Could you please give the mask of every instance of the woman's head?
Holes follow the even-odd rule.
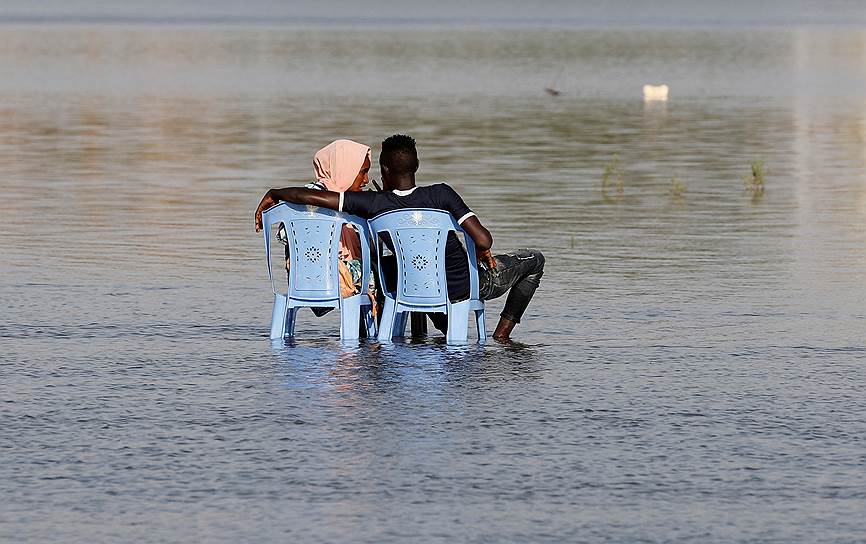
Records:
[[[370,147],[350,140],[341,139],[333,142],[323,148],[316,153],[313,162],[314,169],[318,181],[325,185],[326,189],[337,192],[354,191],[359,191],[369,182],[368,173],[371,163],[370,157],[371,153]]]

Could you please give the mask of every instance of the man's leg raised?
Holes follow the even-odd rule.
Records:
[[[545,260],[543,254],[537,250],[523,249],[512,252],[495,256],[497,263],[497,271],[485,271],[485,276],[482,281],[482,298],[486,300],[497,298],[508,291],[508,297],[493,335],[494,339],[501,341],[508,340],[515,325],[519,323],[521,318],[540,283]]]

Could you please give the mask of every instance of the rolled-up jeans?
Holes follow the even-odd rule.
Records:
[[[479,266],[479,285],[480,297],[483,301],[498,298],[508,291],[508,296],[500,317],[519,324],[521,318],[540,283],[543,272],[545,260],[541,252],[533,249],[520,249],[515,251],[494,256],[497,266],[495,270],[490,269],[482,262]]]

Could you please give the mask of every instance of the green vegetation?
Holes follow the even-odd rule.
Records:
[[[673,176],[671,179],[670,192],[673,197],[677,199],[683,198],[684,193],[687,191],[687,187],[685,183],[677,176]]]
[[[601,188],[602,196],[606,201],[609,197],[609,192],[612,187],[618,195],[622,195],[624,191],[624,187],[622,177],[619,158],[618,154],[615,154],[610,162],[605,167],[601,183]]]
[[[764,161],[753,161],[751,164],[751,175],[746,176],[742,179],[746,190],[751,193],[753,201],[757,200],[764,195],[765,177]]]

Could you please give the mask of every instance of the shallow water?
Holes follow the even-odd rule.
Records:
[[[346,541],[862,542],[866,531],[866,403],[863,393],[866,319],[866,97],[866,31],[858,27],[445,27],[318,26],[0,25],[0,302],[0,539],[17,542],[164,541],[315,540]],[[422,161],[420,183],[451,182],[494,234],[496,250],[535,246],[547,255],[545,278],[512,345],[448,347],[435,335],[425,342],[340,344],[335,317],[303,316],[295,343],[273,345],[267,338],[271,300],[251,213],[266,187],[306,183],[314,150],[339,136],[373,144],[399,130],[417,137]],[[766,163],[766,193],[755,199],[743,186],[753,160]],[[643,104],[639,86],[650,81],[672,85],[668,104]],[[622,188],[602,189],[602,173],[616,158]],[[503,301],[488,304],[491,328]],[[553,98],[542,90],[551,84],[563,93]]]

